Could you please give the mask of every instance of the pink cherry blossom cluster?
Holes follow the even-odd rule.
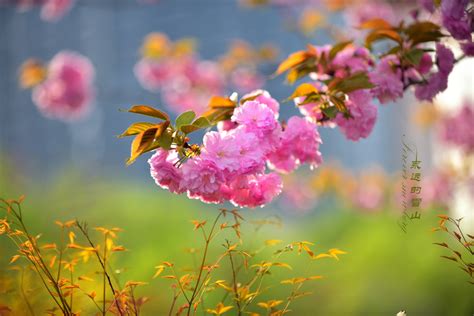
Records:
[[[94,68],[89,59],[75,52],[69,51],[61,51],[54,56],[49,63],[46,71],[47,75],[45,80],[33,88],[33,101],[40,111],[47,117],[68,121],[77,119],[82,117],[89,111],[94,95],[93,88]]]
[[[308,120],[295,116],[290,118],[287,124],[278,123],[279,103],[265,91],[258,91],[259,95],[255,99],[247,101],[235,109],[230,121],[220,124],[218,130],[205,133],[200,155],[188,159],[181,167],[177,167],[178,157],[177,152],[158,149],[149,161],[152,176],[159,186],[178,194],[186,192],[189,198],[198,199],[207,203],[221,203],[227,200],[240,207],[253,207],[262,206],[269,202],[281,192],[282,182],[279,173],[290,173],[304,163],[317,167],[323,161],[319,149],[321,141],[316,125]]]
[[[74,4],[74,0],[14,0],[12,1],[20,11],[25,11],[31,9],[32,7],[39,6],[41,7],[40,15],[42,20],[49,22],[54,22],[59,20],[71,9]]]
[[[377,107],[373,104],[372,99],[371,91],[367,89],[360,89],[347,94],[346,105],[351,115],[350,119],[345,117],[340,113],[332,120],[322,121],[323,115],[320,105],[328,100],[322,98],[320,102],[304,104],[304,97],[295,98],[295,104],[298,106],[301,113],[315,122],[319,122],[323,125],[331,127],[338,126],[344,135],[351,140],[356,141],[362,138],[366,138],[371,132],[375,124],[377,115]],[[360,47],[348,46],[337,54],[333,60],[325,65],[321,64],[316,65],[317,71],[310,76],[317,81],[313,83],[319,91],[326,92],[328,87],[322,82],[331,77],[342,79],[346,78],[358,72],[368,72],[374,64],[373,59],[366,48]],[[316,47],[318,57],[328,56],[331,46],[327,45],[322,47]]]
[[[471,33],[472,33],[474,26],[474,5],[472,1],[468,0],[443,0],[437,7],[435,4],[436,2],[432,0],[420,0],[420,5],[428,12],[436,18],[441,21],[442,24],[454,39],[458,41],[465,55],[470,56],[474,56],[474,44]]]
[[[320,106],[329,100],[323,97],[317,102],[305,103],[305,97],[298,97],[294,100],[301,113],[319,124],[331,127],[338,127],[347,139],[355,141],[369,136],[375,124],[378,110],[372,99],[376,98],[382,104],[402,98],[406,89],[411,85],[415,85],[415,96],[421,100],[431,100],[440,92],[446,89],[448,77],[453,68],[455,60],[452,51],[442,44],[437,43],[435,52],[436,60],[434,64],[430,53],[423,53],[417,66],[401,68],[399,56],[391,54],[376,60],[366,48],[349,45],[337,54],[330,62],[317,64],[315,72],[310,74],[314,85],[320,92],[328,92],[328,87],[323,82],[329,78],[344,79],[361,72],[367,73],[370,81],[375,87],[368,89],[360,89],[347,93],[345,102],[351,117],[345,117],[341,112],[333,119],[323,120],[324,116]],[[315,47],[318,57],[328,56],[332,46],[327,45],[322,47]]]

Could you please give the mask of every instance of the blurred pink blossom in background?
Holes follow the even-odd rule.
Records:
[[[47,78],[33,89],[33,101],[40,111],[46,116],[52,118],[68,121],[77,119],[82,117],[89,111],[94,95],[92,84],[94,77],[94,68],[89,59],[75,52],[69,51],[61,51],[52,58],[47,68]]]

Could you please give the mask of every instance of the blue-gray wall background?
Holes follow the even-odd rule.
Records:
[[[277,10],[269,8],[250,9],[240,8],[236,0],[163,0],[151,5],[140,4],[135,0],[77,0],[72,10],[57,23],[41,22],[37,8],[22,14],[11,7],[0,7],[0,153],[32,176],[41,177],[59,169],[73,166],[98,175],[110,175],[122,177],[138,177],[147,176],[148,172],[145,159],[141,159],[131,167],[125,168],[124,163],[129,151],[129,140],[121,140],[115,137],[134,119],[131,115],[118,111],[136,103],[161,105],[159,96],[146,91],[140,86],[133,73],[133,67],[139,57],[138,50],[145,35],[154,31],[165,32],[172,40],[184,37],[195,37],[198,41],[198,51],[203,58],[212,59],[224,53],[232,40],[241,38],[255,45],[270,42],[280,49],[280,60],[295,50],[304,48],[306,41],[299,35],[288,30],[281,15]],[[59,51],[64,49],[75,50],[89,57],[96,68],[96,99],[94,111],[87,119],[71,124],[43,118],[31,101],[31,91],[19,89],[17,81],[17,70],[24,60],[31,57],[48,60]],[[324,129],[321,133],[324,141],[322,151],[326,161],[337,160],[350,168],[358,169],[377,164],[392,172],[400,168],[400,141],[408,122],[406,107],[403,103],[379,107],[379,117],[374,132],[368,139],[355,143],[348,141],[336,130]],[[269,81],[266,87],[280,101],[289,95],[291,88],[284,84],[280,77]],[[329,43],[330,39],[320,34],[310,41],[318,46]],[[290,102],[283,105],[284,118],[297,111]],[[340,16],[331,18],[336,23],[341,21]]]

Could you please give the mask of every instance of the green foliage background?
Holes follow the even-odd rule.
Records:
[[[401,310],[406,310],[409,315],[471,315],[474,311],[473,288],[467,281],[465,274],[452,263],[438,257],[446,252],[432,243],[444,240],[442,234],[429,231],[436,225],[436,216],[441,210],[424,211],[421,220],[410,222],[406,235],[397,225],[399,214],[388,209],[375,214],[364,214],[342,209],[317,209],[306,215],[294,215],[291,210],[281,213],[270,206],[262,209],[242,210],[242,214],[248,222],[277,214],[283,218],[283,227],[267,226],[256,233],[250,223],[243,224],[243,242],[250,247],[262,246],[265,239],[281,239],[285,242],[308,240],[314,242],[316,251],[323,252],[330,248],[339,248],[348,252],[340,261],[329,259],[311,261],[310,274],[323,275],[323,279],[308,283],[304,289],[315,294],[296,300],[291,307],[295,315],[394,315]],[[15,197],[25,193],[24,211],[27,223],[35,233],[43,233],[42,242],[54,240],[58,229],[53,220],[79,219],[87,221],[90,226],[120,227],[124,229],[118,241],[130,251],[116,255],[114,268],[125,268],[122,279],[150,282],[139,289],[139,294],[149,296],[152,300],[143,307],[144,315],[159,315],[167,312],[171,296],[169,280],[151,279],[155,266],[165,260],[173,262],[182,267],[191,266],[193,258],[184,249],[202,246],[198,232],[194,231],[190,219],[211,220],[216,216],[217,208],[167,193],[148,183],[132,183],[114,179],[100,179],[74,171],[62,172],[52,179],[34,179],[15,171],[11,168],[3,168],[0,183],[1,197]],[[8,239],[0,235],[0,273],[8,273],[8,261],[15,252]],[[309,260],[302,254],[299,258],[296,254],[286,261],[293,266],[293,273],[305,275]],[[277,299],[286,297],[291,289],[282,285],[267,291],[265,297]],[[16,295],[0,293],[0,303],[8,304]],[[221,251],[223,239],[218,238],[212,248],[213,252]]]

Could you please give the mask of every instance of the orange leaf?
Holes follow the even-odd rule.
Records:
[[[12,256],[12,257],[9,263],[10,264],[11,264],[17,261],[20,257],[20,255],[16,255]]]
[[[392,26],[388,22],[383,19],[379,18],[375,18],[375,19],[368,20],[362,23],[359,27],[361,29],[390,29]]]
[[[275,73],[277,75],[281,74],[294,67],[304,62],[308,57],[308,53],[305,51],[298,51],[294,53],[293,53],[286,59],[281,63],[280,64]]]
[[[221,108],[233,108],[236,106],[236,102],[227,97],[216,96],[212,96],[209,102],[208,107],[212,109]]]
[[[169,120],[169,116],[164,112],[150,106],[144,105],[136,105],[132,106],[127,112],[140,114],[154,117],[159,118],[166,121]]]
[[[297,97],[306,96],[312,93],[317,93],[319,92],[318,89],[311,84],[309,83],[303,83],[297,87],[293,93],[289,98],[289,99],[293,99]]]

